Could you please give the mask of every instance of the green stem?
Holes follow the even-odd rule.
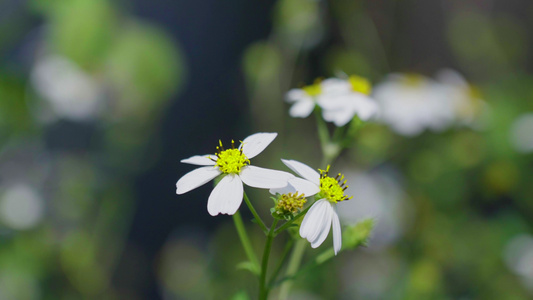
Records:
[[[282,268],[294,243],[294,239],[292,238],[291,237],[285,246],[280,259],[274,271],[268,284],[270,289],[271,287],[272,289],[272,285],[275,280],[278,276],[278,275]]]
[[[268,296],[269,290],[266,285],[266,275],[268,264],[271,248],[274,236],[274,231],[276,224],[277,226],[278,219],[274,219],[273,223],[268,233],[263,254],[261,269],[260,279],[259,298],[261,300],[266,300]]]
[[[304,239],[298,239],[296,242],[287,268],[286,275],[287,278],[291,278],[297,272],[299,267],[301,263],[302,258],[306,248],[307,241]],[[279,299],[284,300],[288,299],[289,293],[293,283],[290,279],[282,283]]]
[[[271,285],[275,286],[285,282],[294,280],[301,275],[308,272],[314,268],[326,262],[335,257],[333,247],[332,247],[318,255],[315,256],[306,263],[298,270],[292,274],[282,278]]]
[[[244,199],[249,209],[252,213],[256,221],[261,228],[266,235],[268,231],[268,229],[265,224],[257,213],[251,202],[248,197],[246,193],[244,191],[243,196],[244,194]]]
[[[240,239],[242,245],[249,260],[252,264],[254,268],[255,274],[258,274],[259,267],[259,263],[257,257],[256,257],[247,234],[239,210],[233,216],[234,223]]]
[[[328,130],[327,125],[322,118],[320,109],[315,109],[315,115],[317,122],[317,128],[319,137],[323,151],[324,151],[324,147],[330,143],[330,135]]]

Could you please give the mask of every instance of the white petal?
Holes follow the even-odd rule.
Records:
[[[303,194],[307,197],[314,195],[320,191],[320,190],[319,186],[308,180],[296,177],[289,180],[289,183],[298,193]]]
[[[176,194],[183,194],[204,184],[208,182],[213,179],[221,173],[218,169],[211,166],[203,167],[194,170],[186,174],[179,179],[176,184]]]
[[[365,97],[356,103],[355,110],[357,114],[361,120],[366,121],[373,117],[373,116],[377,114],[379,108],[376,102],[370,99]]]
[[[245,166],[241,171],[239,175],[244,183],[249,186],[259,188],[264,188],[268,189],[275,188],[280,188],[284,187],[288,184],[288,180],[295,176],[287,172],[257,167],[255,166]]]
[[[337,207],[332,205],[333,207],[332,219],[333,235],[333,244],[335,255],[339,252],[342,246],[342,238],[341,227],[337,211]]]
[[[198,155],[185,159],[183,159],[179,162],[184,163],[196,165],[203,165],[208,166],[215,165],[215,162],[217,160],[217,156],[213,154],[209,154],[211,155]],[[213,158],[215,161],[212,160]]]
[[[347,93],[351,91],[351,85],[347,80],[336,78],[330,78],[321,82],[321,84],[322,94],[327,95],[336,95],[343,94]]]
[[[250,159],[256,156],[264,150],[276,137],[278,133],[257,133],[246,137],[238,148],[241,149],[248,159]]]
[[[241,179],[236,174],[229,174],[223,178],[215,187],[208,198],[207,208],[210,215],[215,216],[220,213],[223,214],[233,215],[237,211],[241,204],[243,199],[243,187]]]
[[[355,114],[355,111],[351,108],[349,107],[344,108],[346,109],[332,110],[323,110],[323,119],[329,122],[333,122],[337,127],[341,127],[345,125],[352,120]]]
[[[319,233],[324,219],[328,209],[326,205],[329,205],[325,199],[321,199],[316,202],[311,207],[304,217],[299,232],[301,237],[310,240],[308,241],[314,240]]]
[[[353,101],[353,95],[356,93],[349,93],[351,94],[341,95],[337,95],[333,96],[331,95],[327,95],[319,96],[318,101],[317,100],[318,105],[324,109],[331,110],[336,110],[345,109],[351,106],[351,105]]]
[[[278,194],[285,194],[294,193],[297,191],[289,182],[286,186],[279,188],[272,188],[268,191],[273,195]]]
[[[332,204],[328,202],[324,207],[324,216],[319,226],[319,230],[317,231],[317,235],[308,237],[309,242],[310,240],[311,246],[312,248],[316,248],[322,244],[324,242],[328,235],[331,227],[332,222],[333,212],[331,205]]]
[[[300,162],[293,160],[287,160],[281,159],[283,163],[293,171],[305,179],[309,180],[310,181],[318,186],[320,182],[320,174],[316,171],[310,167]]]
[[[315,107],[315,102],[310,99],[304,99],[293,104],[289,111],[289,115],[292,117],[297,118],[305,118],[309,116],[311,114]]]
[[[300,89],[292,89],[288,91],[286,95],[286,101],[290,103],[297,102],[306,99],[311,100],[311,98],[304,90]]]

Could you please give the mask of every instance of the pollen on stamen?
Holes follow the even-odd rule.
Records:
[[[347,181],[342,173],[338,173],[334,178],[329,176],[330,165],[329,164],[325,170],[320,170],[320,182],[319,186],[321,191],[320,196],[327,199],[328,201],[336,203],[336,202],[348,200],[352,198],[345,195],[344,191],[348,188]]]
[[[218,153],[216,154],[218,158],[215,165],[218,167],[221,172],[228,174],[239,174],[243,167],[247,166],[250,162],[248,158],[243,154],[242,149],[236,149],[233,140],[231,149],[225,149],[221,141],[219,139],[219,146],[216,147]]]
[[[293,214],[296,213],[304,207],[302,206],[306,203],[305,194],[300,194],[297,192],[295,193],[290,193],[281,195],[276,204],[275,210],[278,214],[283,215]]]

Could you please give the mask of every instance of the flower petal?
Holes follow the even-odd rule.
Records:
[[[257,167],[255,166],[245,166],[241,171],[239,175],[244,183],[252,187],[269,189],[274,188],[280,188],[284,187],[288,184],[288,180],[295,176],[287,172]]]
[[[279,188],[272,188],[268,191],[273,195],[278,194],[285,194],[294,193],[297,191],[289,182],[286,186]]]
[[[305,179],[309,180],[310,181],[318,186],[320,182],[320,174],[316,171],[310,167],[300,162],[293,160],[287,160],[281,159],[283,163],[293,171]]]
[[[366,121],[375,116],[378,112],[379,108],[376,102],[371,99],[367,97],[361,97],[356,103],[354,107],[354,109],[361,120]]]
[[[183,194],[204,184],[213,179],[221,173],[218,169],[211,166],[204,167],[198,168],[186,174],[179,179],[176,184],[176,194]]]
[[[346,109],[330,110],[323,110],[323,118],[328,122],[333,122],[337,127],[341,127],[345,125],[350,121],[352,120],[355,114],[354,110],[348,107],[344,108]]]
[[[248,159],[250,159],[256,156],[264,150],[276,137],[278,133],[257,133],[252,135],[251,135],[244,139],[239,147],[241,149]]]
[[[209,155],[198,155],[185,159],[183,159],[179,162],[184,163],[196,165],[203,165],[208,166],[215,165],[215,161],[211,159],[217,160],[217,156],[212,154],[207,154]]]
[[[289,115],[292,117],[297,118],[305,118],[309,116],[311,114],[315,107],[315,102],[310,99],[304,99],[297,102],[292,105],[289,111]]]
[[[326,201],[326,203],[323,208],[324,212],[324,216],[322,220],[322,223],[320,223],[318,228],[317,235],[308,237],[309,242],[310,240],[311,246],[312,248],[316,248],[322,244],[324,242],[328,235],[331,227],[333,214],[333,211],[330,203]]]
[[[342,238],[341,227],[337,211],[337,207],[333,206],[332,222],[333,232],[333,244],[335,255],[339,252],[342,246]]]
[[[311,242],[315,240],[319,235],[321,233],[325,223],[326,217],[329,211],[328,209],[329,203],[324,199],[320,199],[312,205],[312,206],[304,217],[299,232],[301,237],[306,239]]]
[[[243,187],[241,179],[236,174],[228,174],[227,176],[223,177],[219,183],[215,186],[208,199],[207,208],[210,215],[215,216],[219,214],[224,214],[233,215],[237,211],[241,204],[243,199]]]
[[[300,89],[291,89],[286,93],[286,97],[285,98],[287,103],[292,103],[300,101],[304,99],[311,99],[311,98],[304,90]]]
[[[296,178],[289,179],[289,183],[293,188],[296,191],[301,194],[304,194],[306,198],[307,197],[314,195],[320,191],[320,190],[319,186],[308,180],[300,178],[294,177]]]

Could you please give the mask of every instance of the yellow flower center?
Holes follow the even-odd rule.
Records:
[[[351,76],[350,76],[348,80],[352,87],[353,91],[368,95],[370,94],[372,89],[371,84],[367,79],[359,76],[353,75]]]
[[[329,201],[335,203],[353,198],[353,196],[349,197],[344,194],[344,192],[348,187],[345,180],[343,175],[340,173],[334,178],[329,176],[329,171],[330,167],[329,164],[325,170],[320,170],[320,190],[319,195],[321,198],[325,198]]]
[[[306,86],[305,86],[302,88],[309,96],[314,97],[320,95],[322,92],[320,82],[319,80],[316,80],[314,84]]]
[[[217,153],[216,155],[218,158],[215,165],[219,168],[220,171],[226,174],[238,174],[241,172],[242,168],[250,164],[249,159],[243,154],[242,149],[236,149],[234,142],[232,139],[232,148],[225,150],[223,146],[221,141],[219,141],[219,146],[217,146]]]
[[[302,209],[306,201],[304,194],[300,194],[296,193],[283,194],[279,198],[275,208],[278,213],[282,215],[287,214],[293,214],[297,212]]]

